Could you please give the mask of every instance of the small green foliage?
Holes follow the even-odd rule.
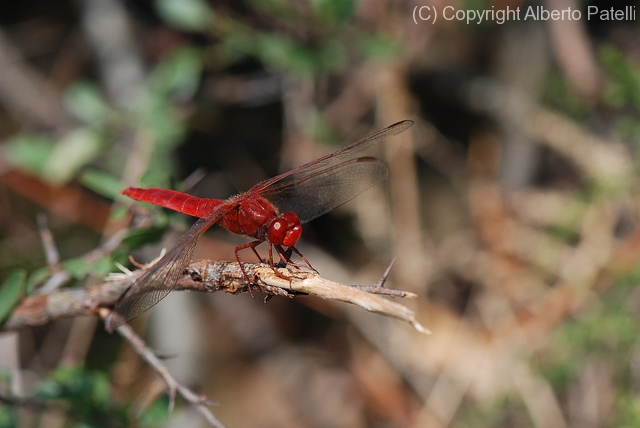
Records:
[[[520,400],[514,397],[505,397],[504,399],[479,403],[471,400],[460,405],[461,410],[452,425],[461,428],[475,428],[479,426],[488,427],[500,427],[507,426],[526,427],[533,426],[524,403]],[[511,422],[508,424],[504,424],[507,419]]]
[[[637,64],[630,61],[616,48],[610,45],[606,45],[600,49],[600,58],[603,65],[608,76],[606,92],[606,99],[611,105],[619,107],[630,105],[634,107],[636,111],[640,111],[640,68]]]
[[[54,371],[50,378],[41,382],[36,392],[36,397],[47,400],[63,401],[69,404],[67,416],[76,425],[70,424],[69,426],[99,427],[106,426],[129,426],[127,419],[126,409],[110,405],[110,384],[107,376],[104,372],[91,371],[78,367],[61,367]]]
[[[54,141],[43,135],[36,135],[22,134],[12,138],[4,144],[4,152],[9,160],[18,167],[30,173],[39,175],[44,169],[54,149]]]
[[[600,57],[607,75],[605,95],[605,101],[611,106],[622,110],[619,116],[616,120],[616,127],[622,138],[640,144],[640,122],[637,117],[640,112],[640,64],[627,59],[615,46],[607,45],[600,49]],[[633,110],[631,114],[624,114],[630,108]]]
[[[49,266],[44,266],[38,269],[37,269],[30,273],[26,282],[26,293],[29,295],[37,288],[45,282],[49,278],[51,274],[51,270]]]
[[[300,9],[289,3],[274,1],[260,1],[253,4],[258,14],[265,18],[269,16],[272,27],[262,28],[241,20],[227,19],[224,24],[217,27],[220,37],[220,42],[216,49],[216,67],[222,62],[233,63],[251,57],[258,59],[266,68],[280,70],[294,77],[312,77],[329,73],[339,73],[349,67],[354,59],[387,58],[394,56],[400,50],[398,44],[373,32],[364,31],[353,26],[353,20],[356,15],[357,3],[353,1],[315,0],[309,4],[304,21],[300,19]],[[289,31],[274,31],[273,27],[292,29]]]
[[[107,373],[88,369],[81,367],[74,367],[64,366],[56,369],[37,385],[34,396],[21,399],[33,403],[32,411],[55,409],[60,413],[64,413],[66,427],[100,428],[105,427],[149,427],[158,426],[168,421],[168,401],[167,396],[161,396],[138,414],[132,414],[128,405],[117,404],[112,397],[111,385]],[[17,426],[16,407],[8,406],[0,406],[0,428]],[[3,383],[9,383],[8,379],[3,379]]]
[[[80,175],[79,179],[82,184],[91,190],[99,194],[112,199],[124,198],[120,193],[123,188],[121,181],[112,175],[92,168],[88,168]]]
[[[73,401],[88,402],[98,406],[104,406],[108,403],[109,393],[109,382],[107,377],[104,373],[98,372],[90,372],[82,368],[76,367],[61,367],[54,371],[50,379],[44,381],[39,385],[36,395],[41,398],[58,399],[68,399]]]
[[[156,425],[160,423],[166,422],[170,416],[168,413],[169,407],[169,401],[168,396],[162,396],[153,402],[139,417],[139,421],[141,425],[147,426],[151,426]]]
[[[6,406],[2,406],[0,409],[0,428],[13,428],[17,426],[17,419],[14,411],[10,407]]]
[[[152,92],[171,96],[175,96],[182,99],[186,99],[192,97],[197,89],[199,84],[202,71],[202,65],[201,50],[191,47],[185,47],[177,50],[157,66],[150,78],[150,87]]]
[[[545,104],[561,111],[569,115],[576,120],[580,122],[586,122],[589,118],[592,112],[590,106],[584,102],[583,97],[572,88],[567,82],[564,75],[558,68],[552,68],[546,75],[544,82],[544,92],[542,97]]]
[[[9,160],[18,168],[36,175],[53,184],[67,183],[79,177],[83,184],[102,195],[111,198],[116,198],[122,188],[119,179],[128,160],[120,151],[123,145],[112,144],[113,139],[140,138],[140,145],[150,147],[149,173],[157,176],[156,181],[167,181],[174,173],[171,157],[172,152],[185,133],[185,118],[180,105],[190,99],[198,88],[202,71],[201,50],[191,47],[179,49],[159,63],[152,73],[139,101],[129,111],[115,110],[96,86],[86,82],[75,83],[66,91],[64,99],[66,108],[85,124],[54,140],[46,136],[21,134],[3,143],[3,150]]]
[[[66,260],[62,263],[64,270],[68,272],[74,279],[84,279],[89,273],[97,278],[101,278],[116,270],[113,261],[113,255],[109,254],[110,255],[104,255],[97,260],[92,262],[88,262],[82,258],[75,258]]]
[[[636,115],[631,116],[623,116],[616,121],[616,127],[622,139],[627,141],[631,141],[635,143],[636,147],[640,146],[640,121]],[[636,153],[636,157],[638,156]]]
[[[106,124],[112,115],[111,108],[97,87],[90,82],[80,81],[71,85],[67,90],[64,97],[65,105],[69,111],[86,124],[94,127],[99,128]]]
[[[315,13],[322,19],[326,21],[346,21],[352,19],[356,10],[356,2],[352,0],[313,0],[311,3],[314,8]]]
[[[51,182],[56,183],[66,183],[73,179],[81,169],[95,160],[99,156],[102,146],[102,142],[101,138],[94,130],[87,128],[79,128],[70,132],[57,141],[43,169],[42,174],[45,177]]]
[[[467,10],[483,10],[487,9],[491,7],[490,2],[486,0],[463,0],[462,3],[462,7]]]
[[[286,35],[274,33],[257,33],[255,39],[256,48],[253,53],[263,62],[277,68],[285,69],[302,76],[313,75],[323,72],[336,71],[346,65],[347,52],[346,45],[335,40],[323,41],[313,46],[307,46]]]
[[[147,244],[154,242],[158,242],[166,231],[168,224],[162,225],[155,225],[149,228],[132,230],[130,234],[123,240],[123,245],[130,249],[135,249]]]
[[[573,226],[569,224],[564,224],[560,223],[549,227],[545,230],[548,232],[549,236],[554,237],[568,244],[572,245],[579,241],[580,235],[578,230],[577,232]]]
[[[324,116],[317,110],[310,110],[308,115],[304,119],[303,125],[304,127],[304,132],[318,141],[323,142],[334,142],[338,139],[336,134],[334,132]]]
[[[96,159],[100,153],[102,145],[101,139],[96,132],[88,128],[78,128],[68,133],[56,142],[44,136],[20,135],[10,140],[6,146],[6,152],[8,157],[15,165],[52,183],[65,183],[71,180],[77,173],[83,167]]]
[[[632,392],[633,393],[628,393],[622,394],[615,400],[615,404],[617,411],[612,424],[609,426],[614,426],[620,428],[631,428],[640,426],[640,398],[637,394]]]
[[[12,309],[16,306],[24,294],[26,281],[26,271],[23,269],[16,269],[7,277],[0,288],[0,324],[5,321],[7,317],[11,314]]]
[[[360,48],[364,53],[365,57],[372,59],[387,59],[397,57],[401,51],[401,47],[397,41],[383,35],[375,35],[375,34],[368,37],[363,37],[360,43]]]
[[[158,13],[169,25],[182,30],[195,31],[204,31],[209,25],[213,21],[214,15],[206,1],[202,0],[155,0],[155,6]]]
[[[611,426],[635,426],[639,420],[640,410],[633,383],[633,376],[630,371],[632,363],[629,358],[634,355],[640,330],[637,317],[638,290],[637,286],[640,275],[640,269],[619,279],[613,287],[601,296],[600,304],[591,308],[589,312],[577,315],[576,319],[563,325],[555,334],[547,352],[543,353],[539,366],[540,371],[559,393],[563,390],[571,387],[583,373],[588,364],[605,360],[612,370],[613,380],[617,386],[616,391],[616,417],[619,422]]]
[[[64,270],[68,272],[73,278],[77,279],[81,279],[85,277],[92,269],[91,264],[81,258],[74,258],[65,261],[62,263]]]

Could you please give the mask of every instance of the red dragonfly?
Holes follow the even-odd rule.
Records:
[[[250,247],[258,257],[256,246],[266,241],[269,246],[269,264],[277,275],[282,276],[275,268],[272,248],[276,250],[282,262],[299,267],[289,259],[292,251],[301,257],[307,265],[313,269],[308,261],[295,247],[302,231],[301,224],[310,221],[347,202],[388,177],[388,168],[381,160],[371,157],[353,158],[353,155],[391,136],[401,133],[413,125],[413,121],[405,119],[329,154],[274,177],[259,183],[246,192],[224,200],[200,198],[172,190],[127,188],[122,193],[134,199],[158,205],[200,218],[169,252],[143,274],[120,296],[106,322],[107,331],[111,331],[155,305],[172,290],[191,259],[199,237],[208,229],[216,223],[234,233],[254,238],[252,242],[235,248],[235,256],[247,280],[238,252]]]

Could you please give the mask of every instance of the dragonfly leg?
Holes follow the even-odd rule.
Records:
[[[243,274],[248,285],[250,282],[249,278],[244,268],[241,260],[239,254],[239,252],[250,247],[256,255],[260,261],[260,263],[264,263],[264,261],[257,252],[256,247],[264,241],[257,240],[237,247],[234,249],[236,259]]]
[[[319,273],[310,263],[306,257],[296,248],[293,246],[289,247],[289,249],[290,250],[291,250],[299,256],[305,263],[310,269],[317,273]]]
[[[269,259],[269,264],[273,271],[277,276],[287,280],[291,280],[291,278],[277,270],[274,262],[273,253],[273,247],[275,247],[280,259],[280,263],[277,265],[283,264],[286,266],[287,264],[299,269],[301,265],[291,260],[291,256],[292,252],[298,255],[308,267],[317,273],[317,271],[310,263],[295,247],[291,246],[286,250],[280,245],[276,245],[269,243],[268,255]],[[250,282],[249,278],[245,271],[239,255],[239,252],[250,247],[251,248],[262,264],[264,261],[259,255],[255,248],[264,241],[257,240],[240,246],[235,248],[235,257],[248,284]]]
[[[273,257],[273,253],[272,248],[275,246],[278,253],[281,259],[281,263],[283,261],[286,267],[286,264],[291,262],[286,256],[281,253],[282,247],[278,245],[276,245],[269,243],[269,260],[270,266],[274,273],[279,277],[286,280],[291,281],[291,277],[287,276],[276,269],[276,265],[274,263]],[[280,263],[277,264],[280,265]]]
[[[277,264],[276,266],[286,268],[287,263],[288,264],[294,264],[291,260],[292,251],[291,249],[287,249],[284,253],[284,258],[283,256],[279,254],[280,256],[280,260]]]
[[[318,272],[310,263],[304,255],[298,250],[293,246],[289,247],[285,252],[284,248],[280,245],[275,245],[277,251],[280,256],[282,261],[295,267],[299,269],[301,265],[292,261],[291,256],[292,252],[298,255],[310,269],[317,273]]]

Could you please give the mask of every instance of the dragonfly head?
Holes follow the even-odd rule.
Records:
[[[272,221],[268,228],[268,241],[272,243],[272,244],[281,245],[288,247],[295,245],[302,232],[302,227],[299,219],[297,215],[291,211],[287,211]]]

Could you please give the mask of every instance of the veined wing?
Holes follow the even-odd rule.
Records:
[[[289,211],[295,212],[302,222],[307,222],[347,202],[372,187],[384,181],[388,175],[388,168],[381,160],[371,157],[360,157],[362,158],[351,159],[324,169],[305,174],[301,177],[297,175],[289,176],[264,190],[261,195],[272,203],[280,212]]]
[[[307,174],[311,174],[316,171],[335,165],[359,152],[364,150],[384,140],[389,137],[403,132],[415,123],[411,120],[403,120],[387,127],[329,154],[309,162],[277,176],[259,183],[250,189],[247,193],[252,193],[265,194],[266,189],[287,178],[293,176],[301,177]]]
[[[110,332],[129,321],[156,304],[165,297],[174,287],[177,281],[182,275],[191,259],[200,236],[208,229],[221,219],[228,209],[218,209],[211,215],[200,219],[181,237],[180,241],[173,246],[170,251],[133,283],[119,298],[106,321],[106,329]]]

